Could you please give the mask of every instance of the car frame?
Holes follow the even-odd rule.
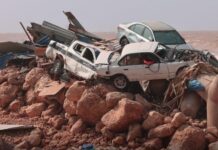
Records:
[[[167,61],[164,60],[155,53],[156,49],[158,49],[158,42],[145,42],[141,43],[135,43],[129,44],[124,47],[122,52],[120,56],[115,56],[115,58],[112,57],[117,53],[112,53],[110,57],[108,59],[109,63],[104,65],[101,65],[97,67],[97,73],[98,77],[111,79],[114,85],[117,89],[124,90],[128,87],[130,83],[135,82],[147,80],[151,80],[166,79],[168,80],[174,78],[178,72],[182,69],[191,65],[195,63],[191,61],[178,61],[173,62]],[[136,59],[140,57],[139,61]],[[110,60],[113,59],[113,61]]]
[[[152,41],[161,43],[166,45],[172,48],[183,49],[192,49],[192,47],[188,44],[186,42],[182,36],[176,30],[176,29],[169,25],[160,21],[151,21],[149,22],[134,22],[126,24],[120,24],[118,27],[118,29],[117,36],[120,44],[123,48],[126,44],[132,43],[141,42],[147,42]]]

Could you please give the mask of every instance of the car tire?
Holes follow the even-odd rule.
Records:
[[[126,37],[123,37],[122,39],[121,37],[120,44],[122,48],[126,45],[130,43],[129,42],[127,38]]]
[[[126,90],[129,84],[129,82],[127,78],[123,75],[117,75],[113,77],[113,84],[115,87],[116,88],[120,90]]]

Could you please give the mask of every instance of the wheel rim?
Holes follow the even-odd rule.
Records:
[[[127,85],[127,81],[125,77],[123,76],[117,76],[119,77],[115,77],[114,82],[115,87],[119,89],[124,89]]]

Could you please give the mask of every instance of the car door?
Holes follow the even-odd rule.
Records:
[[[143,31],[144,33],[145,26],[144,26],[140,24],[134,24],[136,25],[132,25],[129,29],[131,30],[128,34],[127,36],[130,42],[130,43],[141,42],[145,40],[142,38]]]
[[[145,27],[144,31],[143,32],[142,37],[150,41],[154,41],[154,36],[152,32],[149,28]]]
[[[90,48],[85,48],[85,49],[81,55],[82,56],[81,59],[76,68],[76,73],[80,76],[86,79],[90,79],[95,73],[96,75],[96,69],[94,63],[95,59],[95,55],[93,53]]]
[[[143,53],[141,57],[142,57],[145,67],[144,68],[144,75],[146,78],[146,80],[150,80],[163,79],[169,79],[170,77],[169,73],[169,69],[167,63],[163,62],[161,62],[159,57],[153,53],[149,52],[147,53]]]

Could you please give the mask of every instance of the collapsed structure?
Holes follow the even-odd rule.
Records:
[[[28,30],[31,34],[33,38],[34,45],[30,46],[33,51],[38,57],[34,60],[28,61],[27,65],[21,64],[14,60],[5,68],[0,71],[0,110],[1,123],[14,123],[29,125],[34,125],[36,129],[30,133],[25,131],[17,133],[23,135],[8,137],[6,132],[1,134],[6,135],[0,143],[1,149],[41,149],[65,149],[69,148],[73,149],[93,147],[97,149],[146,149],[157,150],[161,149],[180,150],[186,149],[199,150],[203,150],[208,148],[212,150],[217,148],[218,128],[210,126],[207,128],[208,123],[214,125],[215,116],[213,111],[206,121],[205,114],[199,113],[199,109],[206,106],[199,104],[201,98],[210,103],[207,99],[211,96],[216,100],[216,91],[204,90],[208,88],[208,83],[202,82],[201,78],[209,75],[211,87],[217,85],[216,75],[218,70],[213,66],[207,64],[211,59],[202,59],[205,63],[199,63],[178,73],[175,79],[169,81],[163,80],[151,81],[143,86],[145,93],[140,90],[138,85],[131,87],[125,92],[119,91],[112,86],[109,81],[101,80],[94,81],[84,80],[64,71],[60,77],[51,76],[52,62],[48,61],[44,56],[45,47],[51,39],[64,44],[69,45],[72,41],[79,40],[96,45],[106,50],[120,50],[114,41],[108,41],[100,38],[86,31],[83,27],[71,13],[67,12],[65,13],[70,21],[69,30],[63,29],[45,21],[42,25],[34,23]],[[175,50],[174,59],[193,59],[181,54]],[[163,58],[167,58],[170,54],[166,51],[162,52],[158,51]],[[196,52],[196,56],[201,53]],[[211,109],[211,105],[206,107]],[[11,144],[5,144],[4,141]],[[213,107],[212,111],[217,108]]]

